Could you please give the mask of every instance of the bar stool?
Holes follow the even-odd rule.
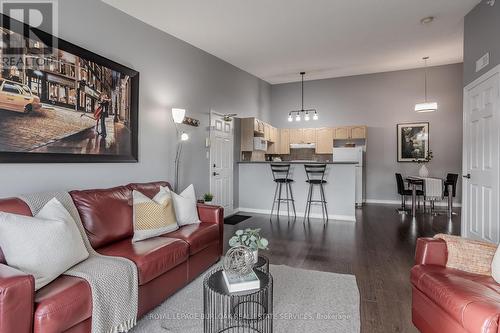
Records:
[[[278,203],[277,212],[277,218],[279,215],[281,202],[287,202],[287,210],[288,218],[290,218],[290,201],[292,204],[294,218],[296,218],[296,212],[294,200],[292,191],[291,184],[294,180],[289,178],[290,168],[290,164],[286,163],[282,163],[276,164],[271,164],[271,169],[276,186],[270,218],[272,219],[273,214],[276,201]],[[286,198],[282,198],[282,186],[285,185],[286,193]]]
[[[306,217],[309,222],[311,206],[314,203],[320,203],[322,206],[322,212],[324,224],[328,223],[328,218],[327,203],[324,192],[323,184],[325,184],[328,182],[324,179],[326,168],[326,164],[306,164],[304,165],[307,178],[306,182],[309,183],[309,188],[303,222],[305,223]],[[319,200],[313,200],[313,194],[314,186],[319,186],[321,199]],[[326,220],[324,219],[326,214]]]

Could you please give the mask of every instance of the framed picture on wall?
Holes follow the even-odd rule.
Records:
[[[397,124],[397,158],[398,162],[412,162],[420,160],[425,160],[429,151],[429,122],[421,122],[419,123],[413,123]]]
[[[58,38],[50,34],[1,14],[0,32],[2,40],[0,74],[0,163],[51,163],[138,162],[138,126],[139,72]]]

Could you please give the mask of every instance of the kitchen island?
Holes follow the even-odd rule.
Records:
[[[325,177],[327,182],[324,186],[329,218],[333,220],[356,221],[355,214],[356,207],[355,203],[356,197],[355,191],[356,187],[356,168],[357,162],[326,162],[327,166]],[[239,210],[244,212],[270,214],[276,185],[273,178],[270,166],[271,162],[239,162]],[[309,184],[305,182],[307,178],[303,164],[315,164],[311,162],[285,162],[291,164],[289,179],[293,179],[292,188],[297,214],[297,219],[303,220]],[[310,218],[322,218],[321,206],[312,204]],[[282,202],[280,215],[287,215],[287,204]],[[314,198],[319,198],[319,188],[315,185]],[[290,206],[290,212],[293,217],[293,211]]]

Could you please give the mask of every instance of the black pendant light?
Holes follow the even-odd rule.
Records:
[[[300,72],[301,78],[301,109],[299,110],[290,111],[288,116],[288,120],[289,122],[293,122],[295,115],[295,121],[299,122],[302,118],[302,115],[305,121],[309,121],[310,119],[310,113],[314,114],[313,115],[311,119],[316,120],[318,119],[318,115],[316,109],[304,109],[304,78],[305,72]]]

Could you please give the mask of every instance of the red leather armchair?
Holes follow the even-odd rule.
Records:
[[[424,333],[499,333],[500,299],[500,286],[490,276],[470,273],[456,269],[446,267],[448,258],[448,250],[446,242],[442,239],[420,238],[417,240],[416,255],[416,262],[411,271],[412,297],[412,319],[415,326]]]
[[[142,184],[131,184],[110,189],[75,191],[70,192],[93,248],[102,255],[119,256],[132,260],[138,268],[139,284],[139,302],[138,317],[142,316],[194,279],[219,260],[223,250],[223,207],[198,204],[200,224],[184,226],[171,233],[135,243],[130,242],[133,232],[131,198],[132,190],[138,190],[152,198],[159,190],[159,186],[170,186],[166,181]],[[92,299],[90,287],[84,279],[68,276],[61,276],[35,293],[33,277],[8,266],[0,249],[0,333],[27,333],[31,332],[56,333],[60,332],[87,333],[91,331]],[[16,198],[0,199],[0,211],[26,215],[31,215],[31,211],[24,202]]]

